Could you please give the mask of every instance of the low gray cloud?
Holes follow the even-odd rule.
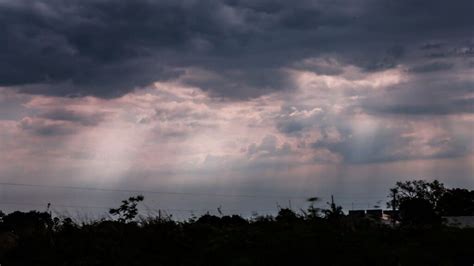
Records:
[[[454,65],[452,63],[440,62],[433,62],[431,63],[420,65],[415,66],[409,69],[409,71],[417,73],[435,72],[437,71],[448,70],[452,68],[453,68]]]
[[[408,79],[402,79],[382,89],[352,88],[358,82],[348,82],[338,89],[326,90],[322,88],[300,100],[307,100],[307,105],[291,101],[281,108],[279,115],[275,117],[275,128],[286,137],[296,140],[297,146],[303,150],[309,147],[316,151],[315,160],[319,162],[334,161],[333,155],[345,164],[361,164],[391,162],[403,160],[409,160],[462,157],[472,153],[472,122],[467,121],[461,123],[459,118],[465,116],[469,117],[474,113],[473,84],[467,75],[464,80],[448,75],[440,77],[435,73],[427,73],[422,76],[414,76],[400,69],[399,75],[404,75]],[[343,84],[339,77],[328,82]],[[325,77],[313,77],[317,80],[329,80]],[[389,74],[379,74],[383,77]],[[337,97],[332,96],[337,91]],[[307,88],[307,92],[313,89]]]
[[[39,115],[39,117],[51,120],[71,122],[80,124],[84,126],[96,126],[105,119],[105,113],[88,113],[80,112],[64,109],[53,109],[55,110],[50,110],[43,113]]]
[[[278,140],[275,136],[271,135],[266,135],[262,140],[260,144],[254,143],[248,146],[247,153],[251,157],[265,158],[266,157],[275,157],[282,156],[290,154],[291,150],[290,144],[286,143],[279,145]]]
[[[27,117],[24,117],[18,124],[19,128],[24,131],[29,133],[35,136],[48,137],[53,137],[73,134],[77,132],[77,128],[73,125],[66,123],[52,123],[46,120]]]
[[[311,145],[315,149],[326,149],[341,156],[345,163],[375,163],[389,161],[394,161],[402,159],[407,159],[411,156],[408,154],[397,154],[398,147],[405,147],[410,144],[410,138],[404,138],[400,136],[403,131],[400,129],[393,130],[383,128],[379,128],[374,135],[369,138],[361,139],[357,139],[357,137],[352,135],[353,131],[341,131],[342,135],[341,139],[337,140],[330,140],[325,133],[324,137]]]
[[[447,101],[446,103],[440,104],[411,105],[409,104],[394,104],[386,106],[374,106],[371,110],[381,113],[391,114],[406,115],[449,115],[451,114],[474,113],[474,99],[470,98],[471,99],[463,99]]]
[[[98,126],[102,122],[106,120],[107,114],[104,112],[91,112],[77,111],[60,108],[54,108],[56,109],[47,110],[37,113],[39,114],[24,117],[18,122],[18,126],[22,131],[27,132],[35,136],[48,137],[63,136],[81,133],[81,128],[94,127]]]
[[[412,115],[435,115],[470,114],[474,113],[474,101],[471,95],[474,91],[474,83],[470,81],[445,80],[435,76],[429,76],[429,80],[417,80],[410,82],[404,83],[394,86],[387,90],[369,95],[358,104],[368,112],[374,114]]]

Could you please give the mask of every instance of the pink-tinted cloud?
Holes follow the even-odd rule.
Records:
[[[354,183],[365,175],[375,178],[386,170],[392,171],[384,186],[394,178],[415,174],[436,176],[439,162],[460,167],[452,173],[465,177],[473,173],[467,162],[473,157],[474,143],[472,136],[474,116],[470,112],[412,115],[394,112],[390,114],[374,111],[372,103],[397,102],[409,84],[418,84],[417,79],[401,67],[385,71],[371,73],[354,66],[341,64],[332,59],[328,61],[306,61],[302,63],[317,69],[337,65],[338,73],[333,69],[325,74],[318,74],[300,66],[285,70],[291,78],[295,90],[274,92],[255,98],[243,100],[222,99],[199,88],[185,85],[179,80],[172,82],[160,82],[114,99],[103,99],[92,97],[71,98],[48,96],[29,96],[6,88],[1,91],[1,98],[16,115],[6,112],[0,119],[1,177],[5,180],[18,180],[29,183],[50,182],[69,184],[87,184],[91,186],[178,187],[189,189],[217,186],[223,191],[266,189],[273,182],[272,189],[285,192],[305,190],[305,185],[334,187],[343,180]],[[457,93],[458,97],[471,97],[460,89]],[[425,90],[414,86],[411,90]]]

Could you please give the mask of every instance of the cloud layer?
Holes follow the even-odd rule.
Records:
[[[300,194],[332,191],[336,193],[379,193],[398,179],[425,177],[440,178],[458,185],[472,185],[474,149],[474,22],[472,1],[410,0],[393,1],[363,0],[359,1],[331,0],[289,2],[276,0],[187,0],[179,1],[43,0],[32,2],[24,0],[0,0],[0,106],[0,177],[3,181],[59,183],[111,187],[160,187],[193,191]]]
[[[368,71],[375,71],[393,68],[402,63],[412,72],[423,73],[445,70],[454,67],[466,68],[474,52],[472,38],[472,1],[463,0],[452,3],[444,0],[390,1],[299,1],[295,3],[284,1],[209,0],[195,1],[120,1],[98,0],[74,1],[42,0],[37,2],[4,0],[0,4],[1,35],[0,40],[4,45],[0,52],[0,85],[18,87],[25,93],[64,96],[95,96],[107,98],[118,97],[137,88],[159,81],[179,79],[188,84],[197,86],[216,95],[233,98],[256,97],[273,91],[294,89],[283,68],[295,65],[309,68],[321,74],[338,74],[334,66],[315,65],[304,60],[326,55],[341,62],[359,66]]]
[[[472,137],[473,117],[472,102],[471,76],[463,76],[464,80],[446,85],[443,81],[435,80],[420,86],[425,79],[405,71],[403,67],[372,73],[355,66],[342,66],[338,75],[322,75],[306,70],[288,70],[295,90],[275,92],[248,100],[223,100],[198,87],[185,86],[180,82],[156,82],[153,86],[113,99],[103,99],[95,97],[69,98],[50,96],[34,96],[2,89],[2,100],[11,104],[5,109],[13,109],[25,116],[11,117],[6,113],[1,124],[4,128],[4,145],[9,145],[7,158],[36,161],[38,153],[52,154],[50,160],[70,160],[71,165],[82,164],[86,167],[104,162],[111,163],[103,169],[127,165],[133,168],[168,173],[205,173],[212,175],[223,169],[233,169],[243,175],[248,171],[279,166],[301,167],[314,164],[361,164],[411,160],[466,157],[472,155],[474,142]],[[425,95],[419,98],[409,98],[414,95]],[[95,174],[103,170],[98,167]]]

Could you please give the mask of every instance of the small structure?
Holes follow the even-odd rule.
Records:
[[[370,219],[379,221],[384,224],[392,226],[398,223],[397,220],[398,215],[398,211],[390,210],[374,209],[371,209],[367,210],[349,210],[348,212],[348,216],[354,218],[368,218]]]
[[[357,218],[361,218],[365,217],[366,213],[365,214],[365,210],[349,210],[348,215],[348,216]]]
[[[472,227],[474,228],[474,216],[446,216],[442,217],[444,221],[444,224],[448,226],[457,227],[461,228]]]
[[[394,222],[394,221],[398,220],[399,215],[399,211],[397,210],[384,210],[383,213],[382,219],[386,221],[390,221]]]
[[[383,214],[383,213],[382,209],[369,209],[371,210],[366,210],[366,215],[371,218],[376,219],[381,219]]]

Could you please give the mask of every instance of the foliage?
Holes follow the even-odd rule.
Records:
[[[121,205],[119,208],[113,209],[113,208],[109,210],[110,215],[119,216],[118,221],[121,222],[129,222],[135,219],[135,218],[138,214],[137,204],[142,201],[144,200],[144,196],[140,195],[139,195],[135,197],[131,197],[127,200],[123,200]]]
[[[448,189],[439,200],[438,205],[437,203],[437,208],[440,214],[444,216],[474,216],[474,191],[470,191],[466,189],[453,188],[455,189]]]
[[[470,191],[466,189],[453,188],[449,189],[445,188],[443,184],[436,180],[432,182],[428,182],[423,180],[413,180],[415,181],[397,182],[395,187],[390,190],[389,201],[387,206],[396,209],[400,210],[400,220],[403,224],[412,226],[415,225],[433,225],[441,223],[441,216],[467,216],[474,215],[474,191]]]
[[[406,226],[437,225],[441,223],[441,217],[437,214],[429,201],[423,198],[408,198],[410,199],[403,200],[400,205],[400,216],[402,224]]]
[[[418,199],[423,199],[427,201],[436,209],[439,199],[443,196],[446,191],[446,189],[443,184],[436,180],[432,182],[428,182],[424,180],[415,180],[413,181],[397,182],[395,187],[390,190],[390,200],[387,204],[387,207],[391,208],[398,209],[402,202],[406,200],[417,198]]]
[[[313,219],[319,218],[321,215],[321,209],[316,207],[315,206],[316,203],[320,201],[320,198],[316,197],[312,197],[306,200],[310,203],[310,205],[307,210],[308,211],[302,210],[303,214],[307,216],[308,218]]]
[[[342,210],[342,207],[335,204],[333,199],[331,203],[328,202],[328,204],[330,208],[325,210],[323,210],[324,216],[326,219],[334,221],[339,220],[344,214]]]

